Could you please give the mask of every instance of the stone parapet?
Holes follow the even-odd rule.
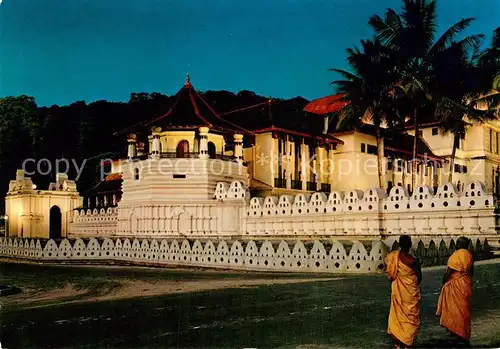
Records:
[[[381,241],[366,242],[354,241],[244,241],[234,240],[230,241],[158,239],[108,239],[100,240],[93,238],[86,240],[80,239],[72,240],[64,239],[58,243],[52,240],[0,238],[0,256],[43,261],[73,261],[77,262],[98,261],[105,263],[109,261],[120,261],[138,264],[168,266],[181,266],[260,271],[341,273],[373,273],[382,271],[387,248]]]

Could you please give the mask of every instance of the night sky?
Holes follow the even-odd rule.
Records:
[[[127,101],[131,92],[158,92],[173,94],[183,85],[186,73],[190,74],[193,85],[200,90],[228,90],[236,92],[245,88],[267,96],[288,98],[300,95],[311,100],[333,92],[329,84],[336,76],[328,68],[346,68],[345,49],[372,35],[367,24],[369,16],[375,13],[382,14],[387,7],[400,8],[401,0],[266,0],[135,0],[3,0],[0,6],[1,54],[1,77],[0,96],[25,94],[34,96],[39,105],[66,104],[79,100],[92,101],[101,99]],[[439,23],[442,29],[465,17],[477,17],[468,34],[483,32],[490,40],[493,29],[500,24],[500,0],[438,0]]]

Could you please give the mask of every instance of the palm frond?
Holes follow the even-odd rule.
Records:
[[[456,23],[446,30],[441,36],[433,45],[429,52],[431,55],[442,50],[446,49],[449,44],[454,40],[456,35],[465,30],[475,19],[471,17],[469,18],[465,18]]]
[[[369,20],[368,24],[372,27],[376,34],[376,38],[385,45],[396,47],[399,47],[398,39],[400,34],[403,27],[403,24],[399,15],[392,9],[387,9],[384,19],[377,15],[372,16]]]
[[[337,73],[344,77],[344,78],[352,80],[356,79],[360,79],[357,76],[345,70],[332,68],[333,69],[329,69],[329,70]]]

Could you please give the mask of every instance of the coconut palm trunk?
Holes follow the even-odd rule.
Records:
[[[417,107],[415,107],[413,112],[414,122],[414,129],[415,131],[413,147],[412,169],[412,192],[415,190],[416,186],[416,170],[418,165],[417,162],[418,150],[419,126],[417,117],[418,115]]]
[[[384,162],[384,148],[381,135],[380,128],[381,127],[377,127],[376,129],[376,133],[377,155],[377,164],[379,187],[383,190],[385,190],[385,183],[383,166]]]
[[[452,151],[450,158],[450,164],[448,178],[448,182],[451,183],[452,183],[453,179],[454,165],[455,163],[456,151],[458,147],[459,140],[459,136],[458,134],[454,134],[453,140],[453,144]]]

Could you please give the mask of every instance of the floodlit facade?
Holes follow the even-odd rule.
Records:
[[[329,132],[328,114],[343,105],[338,95],[312,103],[297,98],[285,106],[279,101],[268,100],[219,114],[193,87],[189,78],[163,116],[117,133],[128,145],[126,156],[113,162],[111,171],[103,181],[79,197],[72,182],[60,176],[50,191],[36,191],[20,171],[7,196],[7,208],[10,219],[9,237],[63,237],[77,240],[78,244],[16,245],[18,249],[45,258],[89,258],[93,256],[155,263],[229,267],[248,269],[307,270],[376,271],[387,250],[402,233],[411,234],[426,248],[442,241],[448,249],[457,236],[469,235],[476,244],[499,248],[497,202],[500,127],[495,124],[472,125],[458,150],[453,183],[449,183],[447,174],[452,138],[435,132],[434,125],[424,125],[418,141],[418,163],[410,163],[414,138],[410,133],[395,133],[383,129],[384,165],[383,175],[386,191],[378,188],[376,137],[372,125],[366,125],[344,132]],[[62,210],[61,233],[57,236],[47,234],[53,230],[50,210],[55,204]],[[417,166],[417,188],[411,188],[411,166]],[[292,123],[294,114],[310,118],[307,122]],[[6,239],[2,244],[4,251],[15,251]],[[332,240],[346,248],[330,251]],[[40,199],[37,204],[24,204],[37,195]],[[359,262],[349,264],[337,260],[351,258]],[[224,260],[223,265],[215,265],[211,258]],[[304,245],[291,246],[291,241],[298,240]],[[308,244],[318,246],[316,256]],[[360,243],[364,248],[350,249]],[[223,240],[227,245],[215,247]],[[91,243],[78,242],[90,238]],[[328,263],[318,260],[331,259]]]
[[[56,178],[56,182],[50,184],[48,190],[38,190],[31,179],[25,175],[23,170],[18,170],[15,179],[10,181],[9,188],[6,198],[6,221],[8,224],[8,236],[14,237],[29,238],[37,237],[46,239],[53,238],[57,239],[68,235],[69,227],[69,223],[72,219],[73,210],[82,206],[82,200],[77,191],[75,182],[68,179],[66,174],[57,174]]]

